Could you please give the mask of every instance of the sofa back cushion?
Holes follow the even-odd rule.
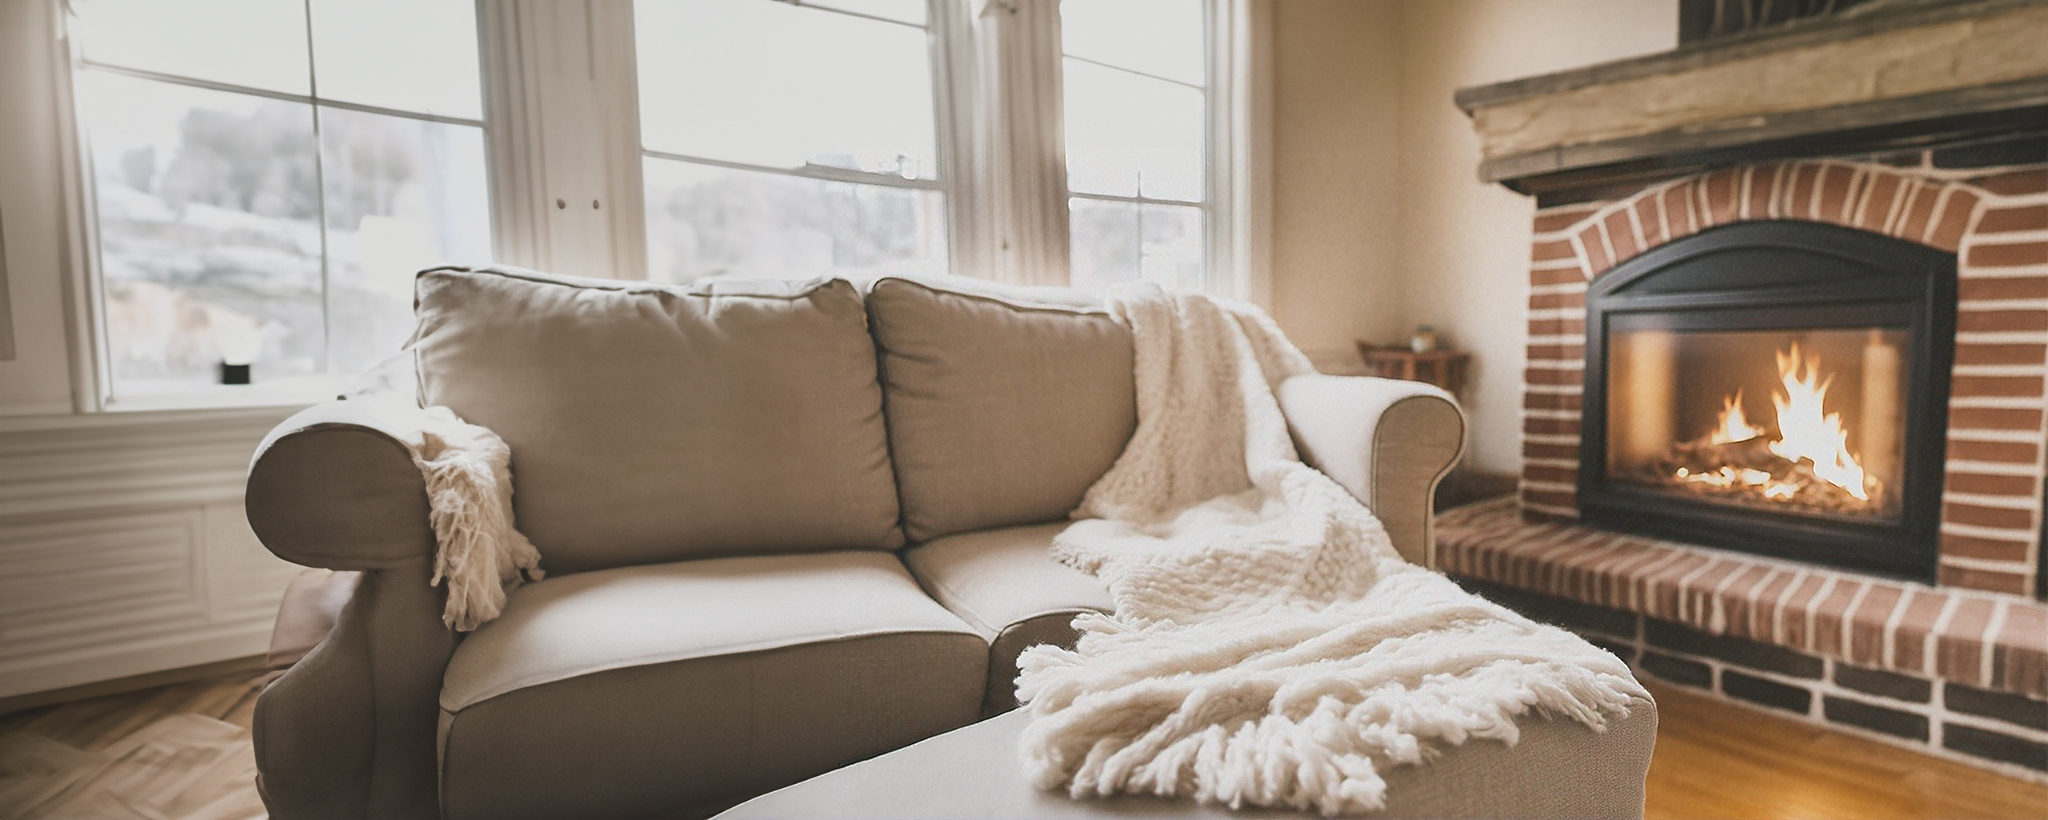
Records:
[[[905,530],[913,542],[978,529],[1060,520],[1077,506],[1083,494],[1115,461],[1137,424],[1130,331],[1106,314],[1094,300],[1075,291],[1000,287],[978,283],[884,278],[872,285],[867,304],[881,358],[890,442],[900,486]]]
[[[692,287],[556,277],[513,268],[443,269],[422,272],[416,283],[418,326],[414,343],[423,403],[448,406],[467,421],[495,430],[511,446],[516,524],[540,550],[547,570],[569,572],[712,556],[900,546],[898,511],[873,350],[860,295],[852,284],[838,279],[801,283],[708,281]]]

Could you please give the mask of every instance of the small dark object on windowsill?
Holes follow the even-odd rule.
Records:
[[[220,383],[224,385],[247,385],[251,383],[251,366],[247,364],[230,364],[223,361],[220,365]]]

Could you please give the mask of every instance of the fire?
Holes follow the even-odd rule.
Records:
[[[1744,441],[1764,435],[1766,431],[1748,424],[1742,405],[1742,393],[1739,388],[1732,396],[1724,397],[1724,407],[1721,413],[1715,430],[1710,433],[1710,441],[1714,444],[1724,444]]]
[[[1768,445],[1773,453],[1795,463],[1803,459],[1810,461],[1816,476],[1842,489],[1860,500],[1869,501],[1865,486],[1865,473],[1847,448],[1848,434],[1842,425],[1839,413],[1824,413],[1824,402],[1831,379],[1820,379],[1818,357],[1804,361],[1804,375],[1800,373],[1802,362],[1796,342],[1788,351],[1778,353],[1777,361],[1784,393],[1772,397],[1777,410],[1780,439]]]
[[[1866,473],[1848,448],[1848,434],[1838,413],[1826,412],[1825,401],[1832,378],[1822,378],[1818,358],[1803,358],[1796,343],[1776,354],[1781,390],[1773,396],[1779,437],[1764,443],[1770,453],[1796,466],[1805,461],[1812,476],[1835,486],[1859,501],[1869,502]],[[1714,470],[1677,469],[1676,476],[1680,480],[1719,487],[1745,486],[1757,489],[1765,498],[1783,501],[1794,499],[1800,485],[1779,479],[1768,471],[1725,464]],[[1738,444],[1767,435],[1767,430],[1750,424],[1742,407],[1740,390],[1724,399],[1724,407],[1707,440],[1710,445]]]

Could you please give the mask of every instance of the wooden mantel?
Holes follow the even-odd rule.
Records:
[[[1470,115],[1483,147],[1479,178],[1558,201],[1718,166],[1772,159],[1870,153],[2048,135],[2048,0],[1877,0],[1840,15],[1694,44],[1674,51],[1458,91],[1455,102]]]

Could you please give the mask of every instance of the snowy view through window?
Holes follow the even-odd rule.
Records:
[[[1115,283],[1143,279],[1171,287],[1202,289],[1207,285],[1206,181],[1208,102],[1205,4],[1199,0],[1066,0],[1061,5],[1064,98],[1072,257],[1072,282],[1077,288],[1100,289]]]
[[[481,262],[490,259],[490,233],[473,10],[467,2],[327,0],[195,0],[175,4],[92,0],[75,4],[85,64],[77,78],[80,120],[91,155],[108,362],[117,399],[206,389],[221,382],[221,364],[248,364],[257,388],[327,389],[397,353],[412,329],[411,285],[416,270],[447,262]]]
[[[636,5],[650,278],[680,283],[711,276],[806,278],[826,274],[944,273],[947,269],[946,195],[939,175],[929,37],[924,0],[826,0],[814,3],[682,3],[656,0]]]

